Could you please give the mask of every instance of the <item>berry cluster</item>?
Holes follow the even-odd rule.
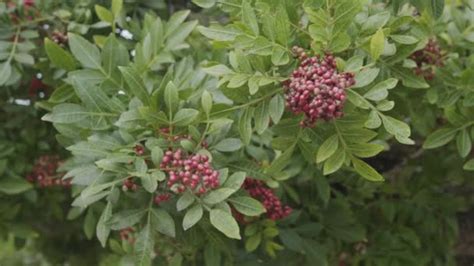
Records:
[[[62,32],[55,30],[51,35],[51,39],[56,43],[62,47],[63,47],[68,43],[68,39],[67,35]]]
[[[24,0],[23,2],[25,6],[29,6],[30,7],[35,5],[35,0]]]
[[[48,86],[42,82],[42,80],[35,77],[35,78],[32,79],[29,85],[28,91],[28,95],[33,98],[40,97],[38,98],[43,98],[47,96],[49,94],[48,91]]]
[[[51,156],[45,155],[40,157],[36,161],[32,171],[26,178],[29,182],[38,184],[39,186],[43,188],[56,186],[57,187],[64,187],[69,188],[71,185],[71,179],[62,180],[63,173],[58,173],[57,169],[61,163],[58,156]]]
[[[138,188],[138,186],[134,181],[132,177],[130,177],[123,181],[122,189],[124,192],[129,191],[136,191]]]
[[[248,192],[250,196],[258,200],[262,203],[266,210],[266,214],[269,219],[273,220],[277,220],[282,219],[289,215],[293,210],[288,206],[283,206],[279,198],[274,194],[273,190],[266,185],[263,181],[257,180],[247,177],[243,184],[243,188]]]
[[[424,48],[413,53],[410,58],[415,61],[417,66],[414,71],[416,75],[422,76],[428,80],[433,80],[435,73],[435,68],[444,66],[443,57],[440,47],[438,43],[435,39],[430,39],[427,44]]]
[[[154,199],[154,203],[157,205],[159,205],[163,202],[164,202],[168,201],[171,197],[171,194],[167,193],[161,193],[163,194],[156,195]]]
[[[145,151],[145,148],[144,147],[140,145],[136,145],[134,148],[134,151],[137,156],[141,156],[144,155]]]
[[[38,11],[35,7],[35,1],[33,0],[24,0],[22,6],[18,6],[16,5],[18,4],[13,1],[8,1],[6,2],[7,8],[13,10],[9,14],[10,19],[13,24],[18,24],[24,19],[31,21],[32,20],[40,15]]]
[[[164,156],[160,165],[161,168],[168,176],[167,186],[173,191],[177,193],[182,193],[187,189],[197,194],[205,194],[208,190],[216,188],[219,186],[219,172],[213,169],[209,162],[209,158],[207,156],[198,154],[189,154],[180,149],[175,150],[170,150],[166,151]]]
[[[289,80],[285,81],[285,93],[286,105],[293,113],[297,114],[304,113],[305,119],[301,122],[301,126],[314,126],[317,120],[321,118],[327,121],[333,119],[343,116],[343,109],[346,98],[346,94],[345,89],[355,84],[353,73],[338,73],[334,56],[330,54],[326,54],[322,59],[318,56],[308,57],[302,48],[294,47],[293,52],[299,56],[300,64],[293,72]]]
[[[133,244],[135,241],[135,239],[133,235],[135,231],[135,229],[131,227],[126,227],[128,228],[121,229],[120,232],[120,236],[121,240],[126,241],[127,241],[131,244]]]

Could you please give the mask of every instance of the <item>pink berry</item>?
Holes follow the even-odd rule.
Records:
[[[269,219],[276,220],[282,219],[291,214],[292,209],[288,206],[283,206],[280,200],[274,193],[263,181],[257,180],[247,177],[242,187],[248,192],[250,196],[258,200],[262,203],[266,210],[266,215]]]
[[[346,97],[346,88],[355,84],[354,75],[351,73],[338,73],[336,67],[336,62],[334,56],[328,54],[321,58],[317,56],[308,58],[303,49],[298,47],[293,49],[301,61],[299,66],[292,74],[289,81],[285,82],[285,91],[286,105],[293,113],[298,114],[303,113],[305,117],[300,126],[313,126],[318,119],[330,120],[341,117]]]
[[[189,190],[196,194],[205,194],[209,189],[213,189],[219,186],[219,174],[209,163],[209,159],[207,156],[203,155],[188,153],[180,149],[167,151],[164,156],[161,165],[162,170],[167,174],[168,178],[167,184],[169,189],[177,193],[181,193],[187,190]],[[171,156],[172,158],[166,157]]]

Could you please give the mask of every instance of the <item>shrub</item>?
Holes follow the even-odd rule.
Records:
[[[470,199],[456,191],[470,186],[474,163],[471,140],[474,136],[473,57],[473,1],[445,1],[281,0],[220,0],[168,1],[72,1],[37,0],[0,3],[0,95],[2,100],[0,170],[0,229],[12,239],[28,239],[25,249],[31,246],[55,262],[98,264],[175,265],[254,265],[259,264],[304,265],[455,265],[454,248],[458,235],[457,213],[470,208]],[[58,255],[68,237],[77,247],[101,243],[83,251],[72,247]],[[43,228],[48,221],[58,225],[59,236]],[[88,256],[74,256],[74,252],[83,252]]]

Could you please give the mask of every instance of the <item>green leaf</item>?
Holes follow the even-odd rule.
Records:
[[[336,134],[325,140],[318,150],[316,158],[316,163],[320,163],[324,161],[335,153],[338,148],[339,141],[338,139],[338,135]]]
[[[158,171],[154,170],[151,174],[152,178],[160,182],[164,181],[166,178],[165,173],[161,171]]]
[[[402,80],[403,85],[410,88],[429,88],[429,84],[422,78],[417,76],[410,70],[402,68],[397,67],[395,68],[396,67],[392,68],[391,69],[395,77]]]
[[[207,115],[209,115],[211,111],[213,103],[213,99],[211,94],[206,90],[204,90],[201,99],[201,105],[204,111]]]
[[[470,160],[464,164],[463,169],[467,171],[474,171],[474,159],[472,159]]]
[[[110,233],[110,227],[108,223],[112,216],[112,206],[111,202],[108,202],[102,213],[96,226],[96,235],[102,246],[103,247],[105,247],[107,242],[108,237]]]
[[[226,180],[222,187],[229,188],[235,191],[239,190],[244,182],[246,177],[246,173],[244,172],[236,172],[226,179]]]
[[[170,112],[174,112],[177,110],[179,103],[179,99],[178,90],[174,83],[170,81],[167,85],[164,92],[164,100],[167,107]]]
[[[46,53],[53,64],[60,68],[62,68],[68,71],[71,71],[75,69],[76,65],[75,61],[71,54],[59,46],[59,45],[45,37],[44,41],[44,45]]]
[[[200,7],[205,8],[210,8],[216,4],[217,0],[192,0],[192,2]]]
[[[3,62],[5,63],[0,64],[0,86],[5,84],[10,78],[12,71],[11,65],[9,61]]]
[[[295,145],[292,145],[286,150],[277,158],[275,159],[267,170],[267,174],[273,175],[277,174],[281,171],[288,165],[290,161],[294,151]]]
[[[191,21],[183,23],[175,32],[168,37],[166,44],[166,48],[170,50],[181,49],[180,47],[186,39],[194,29],[198,23],[198,21]]]
[[[269,106],[268,106],[267,102],[263,102],[259,105],[258,105],[255,111],[255,118],[254,116],[255,122],[255,129],[259,135],[263,134],[268,127],[270,122]]]
[[[244,109],[240,116],[238,125],[240,134],[243,142],[246,145],[250,144],[250,142],[252,134],[252,123],[251,125],[254,109],[252,108],[248,108]]]
[[[7,177],[9,178],[4,178],[0,179],[0,192],[10,195],[18,194],[29,190],[33,188],[33,187],[30,183],[25,180],[21,178],[17,178]]]
[[[221,64],[212,66],[208,67],[205,67],[204,66],[203,71],[210,75],[218,77],[226,75],[234,74],[234,71],[233,71],[226,66]]]
[[[95,11],[100,20],[112,24],[114,20],[114,16],[111,11],[110,11],[103,7],[99,5],[95,5]]]
[[[240,234],[240,230],[238,225],[232,215],[227,212],[220,209],[214,209],[210,211],[210,221],[213,226],[228,237],[230,238],[237,239],[241,239]]]
[[[18,53],[14,54],[13,58],[19,63],[27,65],[33,65],[35,62],[34,58],[32,55],[25,53]]]
[[[159,164],[160,164],[164,154],[163,150],[158,146],[156,146],[151,149],[151,156],[152,162],[153,162],[155,166],[159,166]]]
[[[383,181],[384,179],[376,170],[369,165],[363,161],[356,158],[352,158],[352,162],[357,173],[358,173],[367,180],[376,182]]]
[[[328,158],[324,165],[323,170],[324,175],[328,175],[335,172],[342,167],[343,164],[345,160],[346,156],[345,152],[343,148],[339,148],[333,155]]]
[[[213,243],[209,243],[205,245],[204,254],[204,258],[205,266],[221,266],[221,260],[222,258],[220,250],[221,247],[218,246]]]
[[[115,70],[120,66],[128,66],[130,61],[129,57],[129,53],[126,47],[120,42],[117,39],[114,35],[110,35],[106,40],[102,50],[102,58],[104,71],[111,76],[115,74]],[[119,86],[122,87],[124,86]]]
[[[153,232],[151,229],[150,223],[147,223],[139,233],[135,243],[136,263],[135,265],[143,266],[147,266],[151,265],[152,261],[152,257],[154,253],[154,248],[155,244]]]
[[[85,82],[73,77],[71,78],[75,93],[87,107],[93,110],[106,113],[113,107],[108,108],[111,101],[110,98],[106,95],[104,91],[98,87],[88,82]]]
[[[424,150],[425,149],[431,149],[440,147],[445,145],[451,141],[455,137],[457,130],[458,129],[450,128],[443,128],[437,130],[428,136],[423,145]]]
[[[323,175],[318,174],[315,179],[318,193],[319,196],[324,203],[327,204],[330,198],[331,194],[331,188],[326,177]]]
[[[237,191],[234,189],[228,188],[222,187],[224,188],[219,188],[208,193],[203,199],[203,201],[207,204],[213,205],[221,202],[228,198],[231,195]]]
[[[90,209],[89,209],[85,217],[83,226],[84,234],[85,234],[87,239],[92,239],[93,235],[94,236],[96,224],[96,219],[92,210]]]
[[[203,214],[203,209],[201,205],[197,204],[196,205],[189,209],[186,213],[183,219],[183,229],[186,230],[187,230],[196,224],[202,218]]]
[[[153,193],[155,192],[158,186],[158,182],[157,181],[154,177],[149,174],[146,174],[140,177],[143,188],[148,192]]]
[[[364,60],[364,56],[360,55],[356,55],[352,57],[346,62],[344,69],[345,72],[354,72],[358,71],[362,68]]]
[[[180,10],[182,11],[175,12],[170,18],[166,24],[166,36],[169,36],[175,34],[176,30],[180,27],[189,15],[190,14],[190,10]]]
[[[98,193],[94,194],[84,195],[82,194],[74,200],[71,204],[74,208],[75,207],[87,208],[89,205],[94,203],[109,195],[110,193],[110,191],[105,191]]]
[[[380,56],[384,50],[385,40],[385,38],[384,33],[382,28],[381,28],[377,30],[377,31],[372,37],[370,43],[370,51],[371,57],[375,60],[377,60]]]
[[[84,67],[94,69],[101,69],[101,59],[99,50],[96,46],[92,44],[82,37],[78,35],[72,33],[68,33],[68,41],[71,51],[74,56]]]
[[[379,116],[376,110],[371,110],[371,111],[367,120],[364,125],[368,128],[371,129],[375,129],[380,127],[382,123],[382,121]]]
[[[119,15],[123,7],[123,0],[112,0],[112,4],[111,7],[113,15],[116,17]]]
[[[355,77],[356,84],[352,87],[355,88],[359,88],[364,87],[368,85],[374,81],[378,75],[380,71],[380,69],[378,68],[371,68],[369,69],[365,69],[357,73]]]
[[[444,0],[430,0],[430,2],[431,12],[434,18],[439,18],[443,13],[445,2]]]
[[[411,136],[411,131],[409,126],[405,123],[392,117],[388,116],[382,116],[382,120],[384,127],[390,134],[394,135],[396,139],[400,142],[404,144],[410,145],[414,144],[413,140],[409,139],[410,134]]]
[[[150,98],[150,96],[140,75],[136,70],[130,67],[124,67],[122,66],[118,68],[121,72],[125,80],[129,87],[129,91],[139,99],[145,104],[151,105]]]
[[[380,101],[384,99],[388,96],[388,91],[396,86],[398,82],[398,80],[393,78],[390,78],[377,84],[373,87],[366,93],[364,95],[365,98],[375,101]]]
[[[290,57],[288,51],[279,46],[274,46],[272,50],[271,59],[272,63],[277,66],[285,65],[289,63],[290,59]]]
[[[249,76],[248,74],[244,74],[238,73],[233,75],[232,75],[227,86],[229,88],[238,88],[244,85],[248,82],[249,78]]]
[[[465,158],[466,157],[470,154],[472,146],[472,144],[471,139],[467,130],[468,129],[462,129],[457,136],[456,141],[458,151],[461,157]]]
[[[234,207],[237,211],[247,216],[257,216],[267,211],[265,210],[264,206],[258,201],[253,198],[244,196],[238,196],[240,197],[235,197],[231,198],[228,200]]]
[[[256,250],[260,244],[262,239],[262,235],[260,234],[255,234],[246,239],[245,244],[245,249],[247,252],[251,252]]]
[[[153,218],[156,222],[154,224],[154,228],[159,232],[166,235],[171,237],[175,237],[176,235],[175,225],[174,221],[172,217],[166,210],[162,209],[154,209],[152,210]]]
[[[182,254],[180,253],[175,253],[175,255],[169,260],[169,264],[167,265],[172,266],[181,266],[183,265],[183,261],[184,259]]]
[[[180,211],[184,210],[185,209],[191,205],[193,202],[194,204],[195,199],[194,195],[189,192],[185,192],[185,193],[181,195],[177,202],[177,210]]]
[[[352,153],[358,157],[363,158],[369,158],[374,156],[378,154],[384,150],[384,146],[379,144],[369,143],[356,143],[352,144],[349,144],[348,147],[351,152]]]
[[[276,8],[275,19],[275,26],[274,26],[276,34],[276,41],[286,47],[289,39],[291,35],[291,22],[288,17],[287,10],[283,4],[278,4]],[[283,63],[286,59],[285,60],[281,60],[280,63]],[[287,52],[287,56],[289,56],[288,54]]]
[[[362,31],[371,33],[372,32],[376,30],[380,30],[389,21],[390,17],[390,12],[388,11],[384,11],[371,16],[362,24]]]
[[[118,230],[135,225],[136,224],[140,221],[145,214],[145,211],[141,209],[132,209],[128,210],[124,210],[114,214],[108,223],[113,230]]]
[[[412,36],[408,35],[390,35],[391,38],[396,42],[401,43],[399,44],[404,44],[408,45],[417,43],[419,40],[416,38]]]
[[[218,41],[230,41],[234,40],[237,36],[241,34],[242,33],[238,30],[234,28],[228,26],[226,27],[216,24],[215,24],[208,28],[202,26],[198,26],[197,28],[199,32],[208,38]]]
[[[173,119],[173,124],[176,126],[187,126],[192,123],[196,121],[195,120],[199,114],[199,111],[194,109],[184,108],[185,109],[180,109],[175,115]]]
[[[249,0],[243,0],[242,5],[242,13],[241,11],[242,16],[242,20],[243,24],[247,26],[252,31],[255,36],[259,36],[259,27],[256,14],[255,15],[255,10],[251,5]]]
[[[283,97],[281,95],[277,94],[271,100],[269,106],[269,113],[272,120],[274,124],[278,124],[283,114],[285,109],[285,105]]]
[[[234,138],[228,138],[219,142],[215,147],[216,150],[223,152],[232,152],[238,150],[242,147],[242,142],[240,139]]]

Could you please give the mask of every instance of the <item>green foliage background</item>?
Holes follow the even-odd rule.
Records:
[[[471,210],[474,161],[471,142],[474,137],[474,1],[289,0],[97,1],[88,0],[74,1],[37,0],[32,7],[21,1],[1,1],[0,9],[0,265],[222,265],[456,265],[456,245],[459,236],[458,213]],[[328,122],[318,122],[315,128],[299,128],[302,117],[286,111],[283,84],[299,64],[290,50],[295,44],[314,54],[332,53],[336,56],[338,71],[355,73],[356,84],[348,89],[343,118]],[[209,156],[215,169],[219,169],[221,187],[200,197],[190,192],[173,195],[170,201],[159,205],[153,203],[154,196],[165,191],[166,176],[159,165],[168,146]],[[58,154],[65,160],[60,169],[73,183],[72,189],[42,188],[25,181],[37,157],[47,154]],[[241,186],[247,176],[265,181],[294,212],[281,221],[266,220],[262,204],[251,198]],[[436,39],[442,47],[444,66],[436,68],[435,79],[428,80],[414,74],[411,54],[425,47],[429,39]],[[132,175],[140,188],[135,192],[121,190],[123,182]],[[249,224],[238,224],[231,212],[232,208],[254,219]],[[170,141],[159,132],[170,127],[172,136],[190,135],[190,139]],[[44,92],[29,91],[30,81],[41,76]],[[133,241],[121,240],[119,230],[134,227]],[[60,45],[53,41],[58,31],[68,41]],[[140,144],[146,149],[142,157],[133,150]]]

